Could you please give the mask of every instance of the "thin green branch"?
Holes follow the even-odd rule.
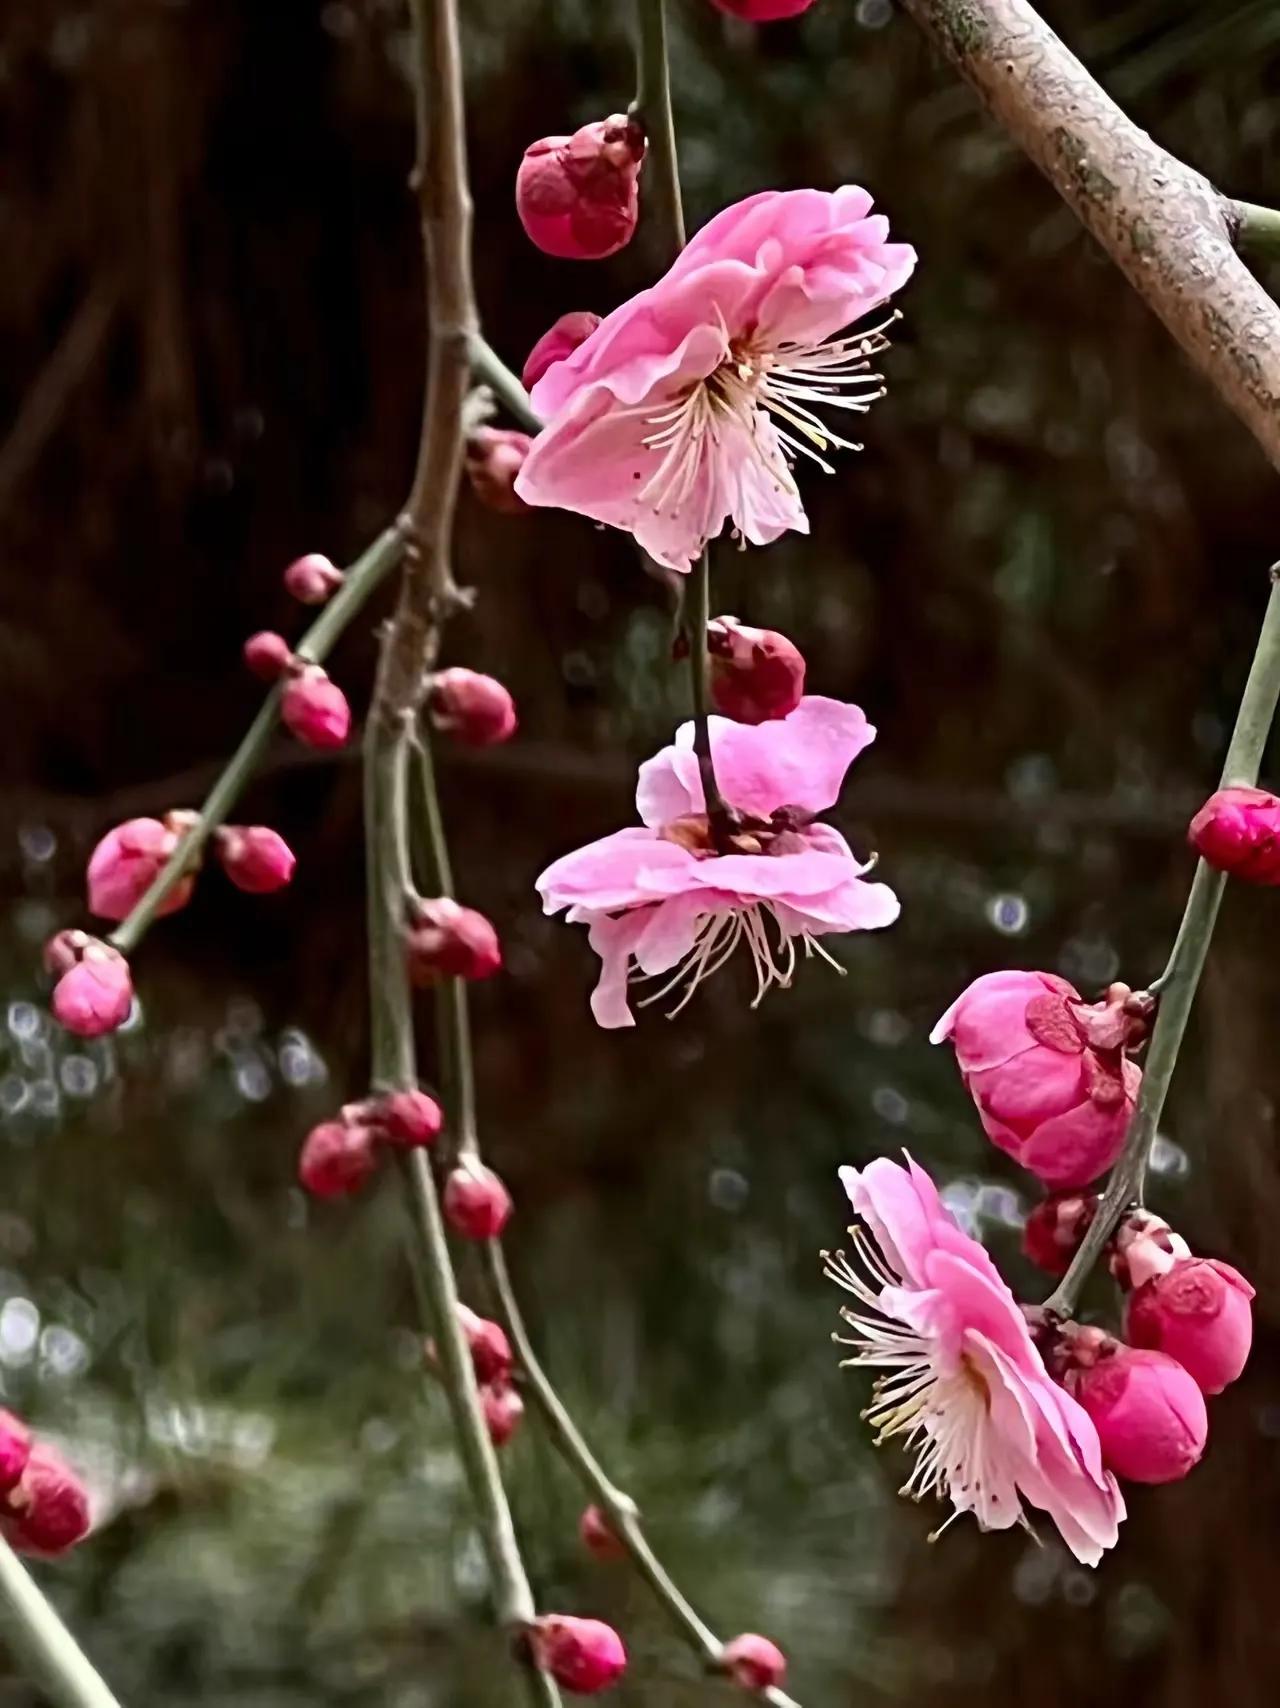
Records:
[[[7,1647],[24,1672],[56,1708],[121,1708],[119,1703],[48,1602],[7,1541],[0,1537],[0,1631]]]
[[[1159,1004],[1137,1103],[1121,1157],[1113,1171],[1096,1215],[1064,1278],[1043,1304],[1046,1311],[1067,1317],[1075,1307],[1081,1287],[1126,1209],[1142,1196],[1145,1171],[1212,936],[1225,883],[1225,876],[1199,861],[1169,963],[1159,981]],[[1272,569],[1270,596],[1223,769],[1220,786],[1256,783],[1280,695],[1280,582],[1277,568]]]
[[[470,338],[468,347],[471,372],[476,379],[489,387],[497,400],[525,431],[536,435],[544,424],[533,408],[521,381],[512,370],[508,368],[482,334],[477,332]]]
[[[1280,210],[1236,200],[1227,202],[1227,218],[1233,229],[1236,246],[1246,253],[1272,258],[1280,253]]]
[[[282,688],[273,687],[240,743],[211,788],[194,823],[181,837],[172,855],[109,941],[125,955],[137,947],[171,890],[196,863],[209,836],[227,818],[264,755],[277,726]],[[299,657],[314,663],[322,662],[341,634],[404,553],[405,539],[398,525],[383,532],[348,571],[340,589],[304,635],[296,650]]]
[[[637,93],[629,112],[643,126],[648,146],[647,174],[653,198],[669,232],[672,259],[682,249],[686,241],[683,208],[671,98],[665,0],[636,0]]]

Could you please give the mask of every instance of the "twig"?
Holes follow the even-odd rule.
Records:
[[[667,39],[665,0],[636,0],[637,93],[629,112],[643,127],[648,147],[647,172],[657,191],[656,203],[668,227],[672,257],[684,247],[686,238],[671,99]]]
[[[508,368],[482,334],[475,332],[469,342],[469,356],[472,375],[490,388],[498,402],[508,411],[525,431],[535,434],[541,430],[543,422],[533,409],[527,393],[518,377]]]
[[[1270,257],[1280,253],[1280,211],[1246,202],[1237,200],[1229,203],[1227,216],[1237,247],[1242,250]]]
[[[0,1537],[0,1629],[9,1648],[31,1679],[57,1708],[121,1708],[119,1703],[47,1601],[7,1541]]]
[[[1110,1178],[1099,1208],[1065,1276],[1043,1305],[1047,1311],[1066,1317],[1074,1308],[1081,1286],[1124,1212],[1142,1193],[1146,1166],[1208,950],[1226,878],[1200,860],[1167,968],[1158,981],[1160,999],[1139,1095],[1122,1154]],[[1280,694],[1280,568],[1273,568],[1270,596],[1219,785],[1255,784]]]
[[[715,773],[710,741],[708,695],[709,678],[708,629],[710,618],[710,581],[709,548],[704,548],[698,563],[691,572],[692,594],[687,630],[694,729],[694,749],[697,756],[706,812],[714,845],[719,846],[737,821],[733,812],[722,796]]]
[[[972,85],[996,119],[1042,171],[1276,465],[1280,467],[1280,310],[1236,254],[1233,241],[1241,221],[1257,235],[1276,233],[1277,215],[1226,201],[1204,177],[1165,151],[1127,117],[1025,0],[901,0],[904,8]]]

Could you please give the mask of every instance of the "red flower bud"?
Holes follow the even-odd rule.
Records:
[[[266,682],[275,682],[294,665],[294,655],[283,635],[270,631],[261,631],[252,635],[245,641],[242,652],[244,663],[255,676]]]
[[[509,1377],[512,1366],[512,1350],[506,1333],[497,1322],[484,1318],[460,1302],[457,1308],[459,1320],[470,1351],[477,1381],[481,1383],[499,1383]]]
[[[612,1527],[608,1519],[597,1505],[588,1505],[581,1515],[578,1527],[579,1538],[588,1552],[601,1561],[617,1561],[627,1558],[627,1549]]]
[[[1190,822],[1188,839],[1210,866],[1249,882],[1265,885],[1280,884],[1280,798],[1259,788],[1232,785],[1213,794]]]
[[[373,1128],[376,1137],[393,1148],[408,1149],[430,1147],[443,1129],[444,1117],[439,1103],[426,1092],[414,1089],[390,1093],[359,1106],[359,1120]]]
[[[0,1409],[0,1497],[12,1489],[22,1475],[30,1458],[31,1444],[30,1433],[23,1422],[7,1410]]]
[[[504,1381],[481,1384],[479,1395],[482,1411],[491,1441],[496,1448],[502,1448],[513,1437],[523,1418],[525,1408],[519,1393]]]
[[[756,22],[767,22],[793,18],[808,10],[815,0],[712,0],[712,4],[728,15]]]
[[[797,707],[803,695],[806,669],[803,656],[788,638],[776,632],[746,627],[732,617],[722,616],[709,623],[707,637],[710,665],[711,697],[719,713],[741,723],[753,725],[788,716]]]
[[[344,581],[344,574],[325,555],[310,552],[289,564],[284,573],[284,585],[291,596],[306,606],[324,604]]]
[[[1098,1194],[1067,1191],[1050,1195],[1033,1207],[1028,1216],[1023,1230],[1022,1249],[1029,1259],[1048,1274],[1058,1276],[1065,1274],[1096,1212],[1099,1201]]]
[[[331,1198],[353,1194],[365,1185],[376,1169],[377,1161],[374,1131],[358,1121],[332,1120],[318,1125],[308,1133],[299,1156],[298,1175],[300,1183],[307,1192],[319,1198]]]
[[[601,259],[621,249],[632,237],[638,217],[638,177],[645,151],[644,133],[637,123],[620,114],[582,127],[571,136],[546,137],[527,148],[517,175],[516,209],[528,236],[545,253],[568,259]]]
[[[1162,1483],[1184,1478],[1200,1459],[1206,1443],[1208,1423],[1203,1394],[1186,1369],[1162,1352],[1131,1348],[1096,1328],[1065,1324],[1057,1357],[1059,1367],[1065,1362],[1061,1383],[1079,1402],[1096,1426],[1105,1464],[1119,1477],[1142,1483]]]
[[[429,987],[446,975],[474,981],[490,977],[502,967],[501,949],[495,929],[485,916],[473,909],[461,906],[448,897],[417,904],[405,939],[410,979],[417,987]]]
[[[0,1510],[0,1532],[17,1552],[46,1556],[60,1555],[82,1539],[91,1527],[88,1496],[82,1482],[54,1448],[39,1441],[32,1446],[24,1471]]]
[[[508,1222],[513,1207],[511,1197],[500,1177],[485,1165],[465,1159],[451,1171],[446,1180],[443,1195],[443,1206],[446,1219],[457,1233],[468,1239],[483,1240],[497,1237]]]
[[[518,721],[514,702],[508,690],[494,678],[463,668],[451,668],[435,674],[430,686],[428,704],[433,724],[468,745],[484,746],[502,743],[515,733]]]
[[[744,1633],[730,1640],[723,1648],[721,1662],[724,1671],[744,1690],[759,1691],[782,1686],[786,1674],[786,1657],[778,1647],[766,1637],[752,1633]]]
[[[518,430],[480,427],[471,434],[467,442],[464,467],[473,490],[482,503],[499,513],[514,515],[527,513],[530,507],[515,491],[515,483],[532,444],[531,436]]]
[[[338,748],[344,744],[350,732],[351,714],[348,702],[342,691],[319,666],[309,665],[285,685],[281,705],[281,716],[288,729],[305,744],[320,749]]]
[[[526,390],[531,390],[551,366],[567,357],[594,332],[602,318],[592,311],[572,311],[560,317],[536,343],[526,359],[522,373],[522,382]]]
[[[1256,1291],[1236,1269],[1217,1260],[1188,1257],[1174,1260],[1170,1268],[1144,1282],[1129,1296],[1124,1331],[1133,1345],[1166,1353],[1186,1369],[1205,1394],[1218,1394],[1241,1374],[1251,1349],[1252,1333],[1251,1301]]]
[[[61,974],[52,994],[51,1005],[54,1016],[65,1029],[80,1036],[95,1037],[119,1028],[129,1016],[134,998],[128,962],[121,953],[101,940],[79,932],[60,932],[45,949],[46,964]]]
[[[540,1665],[566,1690],[582,1694],[596,1693],[616,1683],[626,1669],[627,1659],[623,1641],[612,1627],[600,1621],[561,1615],[546,1615],[536,1620],[530,1632],[530,1640]]]
[[[289,885],[297,860],[286,842],[273,830],[264,826],[223,826],[215,834],[215,847],[218,858],[229,880],[243,891],[253,894],[271,893]]]
[[[107,833],[94,848],[87,866],[88,909],[94,916],[114,921],[124,920],[145,893],[177,847],[180,838],[173,828],[157,819],[144,817],[128,820]],[[194,873],[182,877],[156,911],[159,918],[181,909],[189,900],[195,880]]]

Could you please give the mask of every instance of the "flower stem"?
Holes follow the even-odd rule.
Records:
[[[1237,247],[1247,253],[1271,257],[1280,253],[1280,210],[1241,201],[1233,201],[1228,204],[1228,218],[1233,227]]]
[[[516,374],[508,368],[482,334],[477,332],[469,339],[468,350],[472,375],[490,388],[497,400],[526,432],[537,434],[544,423],[533,409],[528,394]]]
[[[718,845],[734,824],[734,814],[721,795],[715,773],[711,749],[708,714],[709,659],[707,638],[710,618],[710,568],[709,549],[705,547],[698,562],[689,574],[692,588],[687,629],[694,725],[694,750],[697,756],[706,812],[714,843]]]
[[[137,947],[169,893],[196,862],[211,833],[225,821],[263,756],[277,726],[282,689],[274,687],[204,801],[194,824],[183,834],[168,861],[109,941],[125,955]],[[303,636],[296,651],[307,662],[319,663],[405,551],[405,539],[399,524],[384,531],[348,571],[340,589]]]
[[[665,0],[636,0],[637,93],[629,112],[644,128],[649,154],[648,169],[669,234],[672,257],[682,249],[686,240],[670,87]]]
[[[1120,1160],[1111,1174],[1096,1215],[1064,1278],[1043,1304],[1047,1311],[1067,1317],[1074,1310],[1083,1283],[1122,1216],[1135,1200],[1141,1202],[1145,1171],[1212,936],[1226,878],[1202,861],[1198,863],[1169,961],[1158,982],[1160,998],[1137,1103]],[[1269,600],[1223,768],[1220,786],[1256,783],[1280,695],[1280,565],[1272,568]]]
[[[0,1630],[9,1649],[41,1693],[56,1708],[121,1708],[119,1703],[71,1635],[7,1541],[0,1537]]]

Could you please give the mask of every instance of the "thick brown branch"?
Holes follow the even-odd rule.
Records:
[[[1166,152],[1126,116],[1025,0],[901,0],[905,9],[978,92],[988,109],[1041,170],[1256,439],[1271,462],[1280,467],[1280,310],[1245,267],[1233,248],[1239,219],[1233,208],[1202,176]]]

